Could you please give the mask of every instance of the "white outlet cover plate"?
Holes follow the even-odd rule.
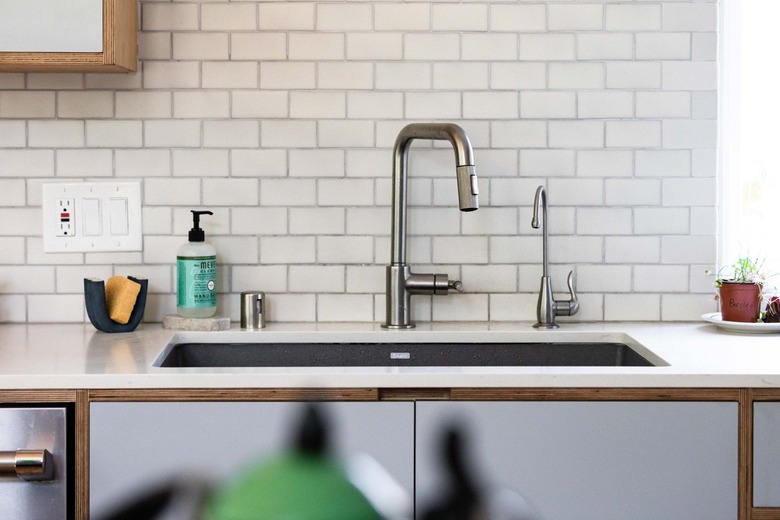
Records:
[[[115,182],[44,183],[42,203],[43,223],[43,242],[44,252],[88,252],[141,251],[143,242],[141,200],[141,181],[136,181]],[[58,200],[72,198],[75,202],[73,211],[74,231],[73,236],[58,236],[59,216]]]

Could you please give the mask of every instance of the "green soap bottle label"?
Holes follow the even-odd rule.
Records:
[[[192,308],[212,307],[216,305],[216,256],[207,257],[177,257],[177,306],[181,307]]]

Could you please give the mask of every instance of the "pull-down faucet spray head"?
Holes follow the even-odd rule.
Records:
[[[458,165],[456,171],[457,179],[459,204],[460,210],[465,212],[478,210],[478,191],[476,170],[474,165]]]

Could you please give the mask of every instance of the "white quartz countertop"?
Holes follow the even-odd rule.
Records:
[[[89,324],[36,324],[0,326],[0,389],[189,388],[280,388],[303,387],[340,388],[537,387],[780,387],[780,334],[738,334],[724,331],[708,323],[566,323],[554,331],[536,330],[528,322],[513,323],[451,323],[421,324],[413,330],[389,331],[373,324],[271,324],[261,331],[247,332],[236,328],[219,332],[188,332],[163,329],[160,325],[144,324],[132,333],[109,334],[97,331]],[[616,341],[648,350],[666,362],[668,366],[646,367],[384,367],[210,368],[161,368],[153,365],[162,350],[174,340],[212,342],[393,342]]]

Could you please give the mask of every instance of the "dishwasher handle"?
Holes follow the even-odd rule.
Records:
[[[30,450],[0,451],[0,477],[17,477],[25,481],[31,482],[52,480],[54,473],[54,467],[51,454],[47,449],[41,450]]]

